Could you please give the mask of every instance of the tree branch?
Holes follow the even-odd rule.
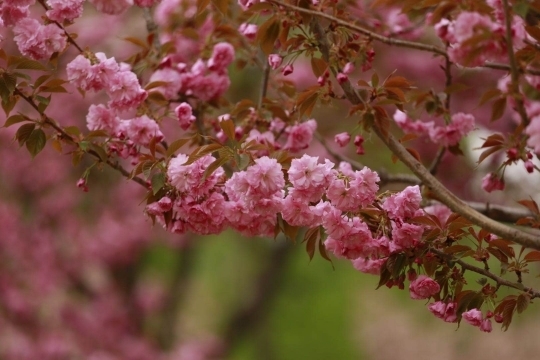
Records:
[[[387,133],[381,129],[379,125],[375,124],[372,128],[374,132],[393,153],[400,160],[414,173],[431,192],[437,195],[438,199],[452,210],[473,223],[502,238],[513,241],[526,247],[533,248],[540,250],[540,237],[517,229],[512,228],[497,222],[477,212],[468,206],[439,182],[429,171],[426,167],[414,158],[392,134]],[[328,55],[329,51],[329,45],[325,34],[321,26],[318,22],[314,22],[313,30],[318,34],[319,44],[324,57]],[[362,100],[352,87],[349,81],[341,82],[348,85],[342,87],[348,100],[353,104],[361,104]],[[331,66],[332,72],[336,75],[336,68]],[[329,62],[329,58],[326,57],[325,61]]]
[[[445,259],[445,260],[459,264],[464,269],[480,274],[489,278],[495,281],[499,285],[508,287],[520,290],[526,292],[531,295],[531,298],[535,298],[540,297],[540,293],[534,289],[529,287],[524,287],[522,284],[509,281],[492,273],[489,271],[469,264],[463,260],[457,259],[453,256],[442,251],[436,249],[430,248],[429,251]]]
[[[78,142],[69,134],[62,129],[52,118],[48,117],[45,113],[41,111],[37,105],[31,97],[27,96],[21,91],[17,88],[13,91],[22,98],[39,113],[45,123],[49,125],[57,131],[64,139],[78,147]],[[116,161],[114,162],[108,159],[104,162],[112,168],[118,171],[125,177],[141,185],[146,189],[148,189],[148,185],[145,180],[137,176],[131,177],[131,173],[125,169]],[[84,152],[94,157],[99,161],[102,161],[100,156],[92,150],[88,150]]]
[[[268,0],[268,2],[293,10],[296,12],[307,14],[317,17],[326,19],[338,25],[358,33],[363,34],[369,38],[388,45],[402,47],[424,51],[443,56],[443,57],[448,58],[447,52],[443,49],[433,45],[429,45],[417,42],[402,40],[384,36],[376,33],[358,25],[352,24],[346,21],[316,10],[308,9],[285,3],[279,0]],[[478,67],[500,70],[510,71],[511,67],[506,64],[501,64],[487,62]],[[540,75],[540,70],[526,69],[519,69],[519,73],[524,73],[536,75]]]

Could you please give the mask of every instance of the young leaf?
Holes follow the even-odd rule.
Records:
[[[38,153],[42,151],[46,143],[46,135],[42,129],[38,128],[33,130],[28,137],[25,143],[26,147],[30,153],[32,157],[35,157]]]
[[[35,128],[36,125],[34,123],[30,123],[28,124],[24,124],[20,126],[15,135],[17,140],[18,140],[19,145],[22,146],[27,140]]]

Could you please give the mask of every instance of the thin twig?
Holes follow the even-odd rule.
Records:
[[[407,41],[384,36],[376,33],[358,25],[352,24],[346,21],[325,13],[315,10],[308,9],[288,4],[278,0],[268,0],[268,2],[299,12],[326,19],[334,23],[351,30],[365,35],[371,39],[376,40],[384,44],[430,52],[448,58],[448,55],[445,50],[439,47],[411,41]],[[510,65],[487,62],[477,67],[484,68],[488,68],[498,70],[510,71]],[[540,70],[528,69],[518,69],[519,72],[529,74],[540,75]]]
[[[258,109],[261,109],[263,102],[264,98],[265,98],[267,93],[269,80],[270,71],[270,67],[267,61],[264,64],[263,76],[262,78],[260,92],[258,104]]]
[[[526,292],[531,295],[531,298],[535,298],[540,297],[540,293],[534,289],[529,287],[525,287],[521,284],[512,282],[505,279],[496,275],[485,269],[481,268],[471,265],[464,261],[456,258],[449,254],[447,254],[442,251],[436,249],[430,248],[430,252],[431,252],[449,261],[459,264],[463,268],[476,273],[480,274],[489,278],[495,281],[498,285],[512,288],[520,290]]]
[[[465,203],[470,207],[476,211],[496,221],[508,223],[516,223],[520,219],[527,217],[535,216],[532,212],[525,208],[519,208],[501,205],[496,205],[488,203],[466,201]],[[440,204],[439,202],[431,200],[426,203],[426,206]]]
[[[376,40],[385,44],[390,45],[415,49],[429,52],[447,57],[446,51],[436,46],[416,42],[397,39],[384,36],[371,31],[363,27],[356,25],[319,11],[304,8],[285,3],[278,0],[268,0],[268,2],[293,10],[296,12],[307,14],[326,19],[341,26],[365,35],[370,38]]]
[[[429,167],[429,170],[431,174],[435,176],[438,170],[438,166],[439,166],[443,158],[446,151],[446,149],[445,147],[441,147],[438,151],[434,159]]]
[[[62,129],[54,120],[41,111],[37,105],[31,97],[27,96],[21,91],[17,88],[15,88],[14,93],[18,95],[22,98],[39,113],[43,121],[50,126],[56,130],[63,138],[69,142],[78,146],[78,142],[69,134]],[[148,185],[145,180],[137,176],[131,177],[131,173],[121,166],[118,162],[114,162],[108,159],[104,162],[112,168],[118,171],[125,177],[134,181],[142,186],[146,189],[148,189]],[[91,150],[87,150],[86,153],[91,155],[100,161],[102,161],[101,157],[95,151]]]
[[[60,23],[56,21],[49,20],[53,23],[63,31],[67,38],[68,42],[75,46],[80,53],[83,53],[84,51],[70,35]],[[38,1],[46,11],[50,9],[48,7],[43,0],[38,0]]]

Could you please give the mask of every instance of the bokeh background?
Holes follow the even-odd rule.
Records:
[[[375,359],[535,359],[540,352],[540,345],[535,334],[540,330],[536,303],[504,333],[496,327],[489,335],[465,324],[447,324],[431,315],[426,302],[410,300],[407,290],[376,288],[378,278],[357,272],[349,262],[334,259],[331,264],[317,255],[311,262],[302,243],[283,239],[245,238],[229,230],[218,236],[170,235],[144,216],[144,189],[105,167],[91,171],[88,194],[75,186],[89,160],[73,168],[69,155],[61,154],[49,146],[33,160],[13,139],[16,128],[0,129],[0,359],[181,359]],[[539,182],[517,171],[505,194],[486,195],[480,191],[480,179],[498,165],[496,158],[478,168],[475,163],[476,132],[461,144],[466,156],[445,156],[438,177],[459,195],[468,200],[514,205],[516,200],[538,192]],[[120,39],[145,33],[145,25],[136,9],[118,17],[94,16],[90,7],[74,28],[79,34],[78,41],[93,50],[114,54],[119,59],[127,58],[135,49]],[[366,155],[357,156],[353,146],[340,150],[332,141],[334,134],[355,129],[357,119],[347,117],[348,104],[336,101],[327,107],[316,107],[313,116],[319,123],[319,132],[335,150],[375,170],[402,173],[407,169],[392,162],[390,154],[374,136],[366,135]],[[383,76],[395,70],[422,88],[443,91],[444,78],[438,62],[428,54],[377,46],[374,70]],[[499,72],[455,69],[454,80],[471,86],[453,98],[452,111],[474,112],[480,125],[507,132],[514,125],[508,113],[497,124],[489,124],[490,105],[477,106],[480,95],[505,75]],[[99,95],[88,94],[83,100],[73,88],[70,94],[55,96],[47,112],[64,126],[75,125],[84,128],[87,108]],[[263,71],[249,66],[240,70],[233,65],[230,69],[232,85],[226,97],[232,102],[248,97],[255,101]],[[307,62],[299,59],[291,78],[300,90],[316,81]],[[426,164],[432,160],[437,148],[421,138],[413,142]],[[321,145],[314,144],[310,153],[332,158]],[[15,52],[6,29],[2,46]],[[372,72],[355,72],[354,77],[369,80]],[[530,274],[527,285],[540,285],[535,274]],[[31,111],[21,104],[19,111]],[[1,113],[0,124],[6,119]]]

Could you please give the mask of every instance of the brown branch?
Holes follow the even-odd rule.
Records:
[[[158,53],[161,51],[161,45],[157,31],[158,30],[158,26],[155,22],[153,18],[149,8],[145,7],[143,9],[143,16],[146,24],[146,28],[149,35],[152,35],[152,44]]]
[[[467,201],[466,204],[473,209],[478,212],[496,221],[508,223],[515,223],[520,219],[526,217],[534,216],[534,214],[527,209],[523,208],[519,208],[500,205],[496,205],[487,203],[475,202]],[[435,205],[440,203],[436,201],[427,201],[425,206]]]
[[[407,41],[384,36],[376,33],[358,25],[352,24],[344,20],[340,19],[328,14],[323,13],[319,11],[304,8],[285,3],[279,0],[268,0],[268,2],[299,12],[326,19],[345,28],[365,35],[371,39],[376,40],[384,44],[430,52],[444,57],[448,60],[448,55],[445,50],[439,47],[411,41]],[[499,70],[510,71],[511,69],[510,65],[487,62],[477,67]],[[521,73],[536,75],[540,75],[540,70],[528,69],[517,69]]]
[[[259,111],[263,105],[263,101],[266,96],[268,88],[269,79],[270,71],[270,67],[268,63],[268,61],[267,60],[264,64],[263,76],[261,82],[261,87],[259,97],[258,106]]]
[[[509,71],[509,73],[511,69],[509,65],[496,63],[486,62],[482,67],[496,70],[500,70]],[[540,70],[529,69],[525,69],[519,68],[518,70],[520,74],[540,75]]]
[[[488,270],[471,265],[464,261],[456,258],[449,254],[447,254],[442,251],[436,249],[430,248],[429,251],[443,258],[447,261],[459,264],[463,268],[470,271],[480,274],[489,278],[493,280],[500,286],[504,286],[516,289],[522,291],[526,292],[531,295],[531,298],[535,298],[540,297],[540,293],[534,289],[529,287],[524,287],[522,284],[509,281],[492,273]]]
[[[413,157],[393,135],[382,130],[377,123],[372,128],[374,132],[399,160],[403,162],[422,182],[431,192],[437,195],[438,199],[452,210],[473,223],[502,238],[510,240],[529,248],[534,248],[540,250],[540,237],[499,223],[472,209],[439,182],[429,171],[426,167]],[[317,22],[313,22],[313,30],[318,34],[319,44],[324,57],[328,55],[330,46],[321,25]],[[347,85],[342,87],[349,101],[353,104],[361,104],[362,100],[353,88],[349,81],[342,83]],[[335,77],[336,67],[331,67]],[[328,62],[329,58],[324,58]]]
[[[437,173],[438,169],[439,166],[446,151],[446,149],[447,148],[443,147],[439,149],[432,163],[429,167],[429,170],[432,175],[434,175]]]
[[[444,56],[447,56],[446,52],[442,49],[436,46],[416,42],[397,39],[384,36],[371,31],[363,27],[356,25],[319,11],[304,8],[285,3],[278,0],[268,0],[268,2],[293,10],[297,12],[306,14],[326,19],[341,26],[365,35],[371,39],[376,40],[384,44],[415,49],[425,51]]]

